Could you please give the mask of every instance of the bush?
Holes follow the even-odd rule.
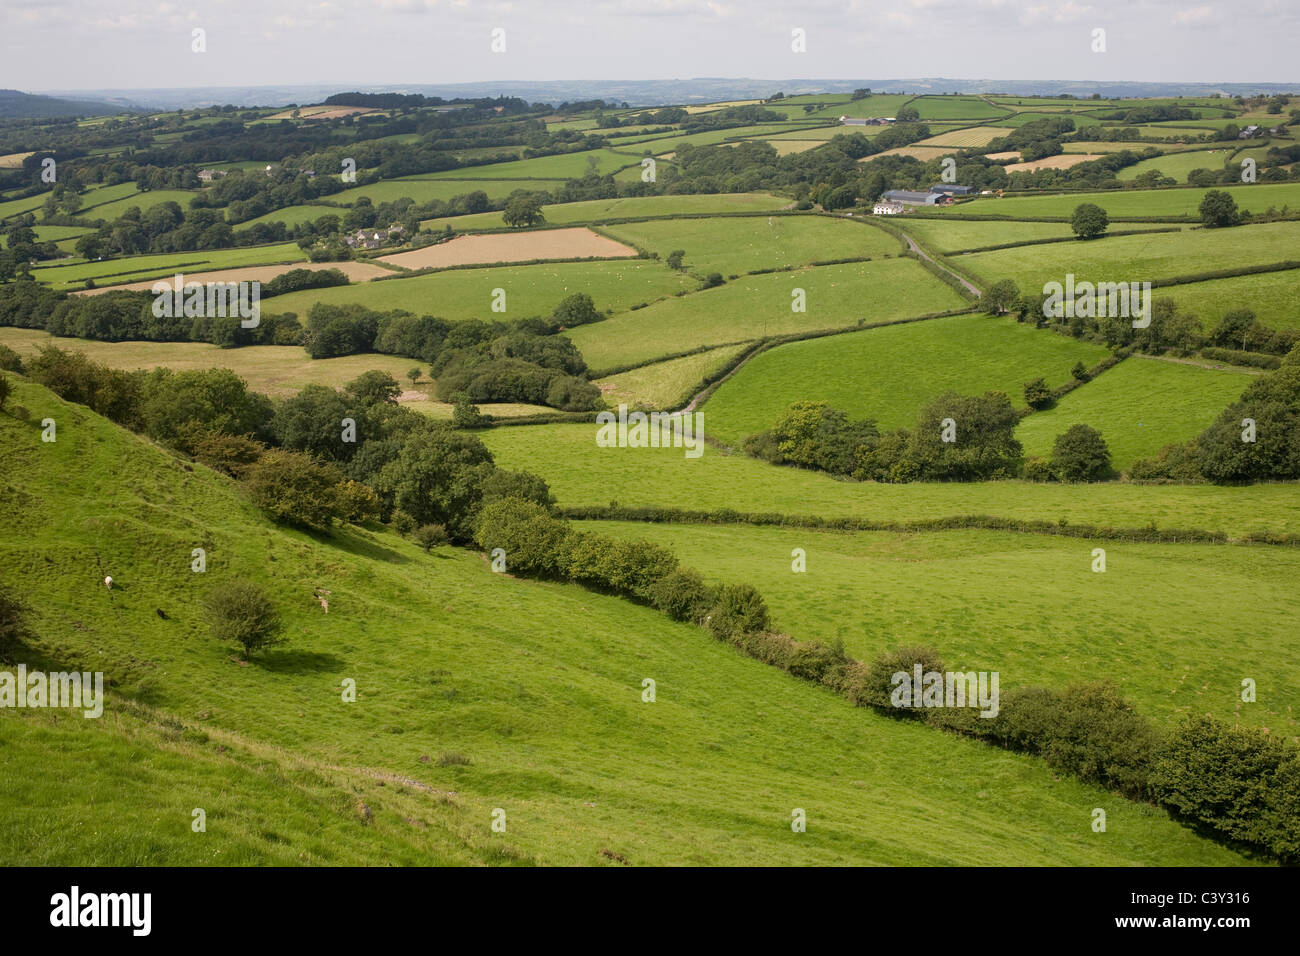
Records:
[[[745,633],[768,630],[770,623],[768,609],[760,593],[749,584],[723,585],[717,591],[714,605],[705,619],[706,627],[718,638],[729,639]]]
[[[1089,482],[1107,480],[1113,473],[1110,454],[1107,445],[1098,431],[1084,424],[1076,424],[1055,439],[1051,459],[1051,466],[1061,480],[1069,482]]]
[[[1234,226],[1239,223],[1240,218],[1235,201],[1230,193],[1220,190],[1208,190],[1200,203],[1199,210],[1203,225],[1208,228]]]
[[[1300,859],[1300,752],[1256,730],[1233,727],[1209,717],[1188,718],[1169,736],[1154,762],[1150,783],[1154,797],[1180,815],[1230,838],[1259,847],[1290,863]]]
[[[194,442],[194,456],[197,461],[213,469],[236,478],[242,477],[248,467],[257,462],[266,451],[266,446],[262,443],[247,437],[231,435],[220,432],[205,433]]]
[[[585,293],[573,293],[562,300],[553,311],[552,317],[562,328],[568,328],[600,321],[603,317],[596,309],[591,296]]]
[[[0,661],[10,661],[23,648],[32,636],[27,623],[28,608],[22,601],[5,589],[0,588]]]
[[[998,717],[986,721],[988,734],[1007,747],[1039,754],[1052,766],[1071,773],[1084,781],[1114,788],[1131,797],[1144,797],[1148,788],[1148,776],[1160,739],[1145,718],[1107,683],[1071,686],[1063,691],[1033,688],[1004,694]]]
[[[416,528],[416,521],[410,514],[400,509],[395,509],[391,516],[390,522],[395,531],[400,535],[405,536],[410,535]]]
[[[341,517],[337,486],[344,480],[341,473],[334,465],[320,463],[308,454],[277,450],[269,452],[246,470],[245,488],[250,500],[276,522],[312,528],[328,528],[335,517]]]
[[[1077,361],[1071,370],[1071,375],[1076,381],[1083,382],[1087,382],[1090,377],[1087,367],[1081,361]]]
[[[24,366],[20,355],[10,347],[0,344],[0,370],[16,372],[22,374],[24,370]]]
[[[716,602],[716,596],[696,570],[680,567],[650,583],[645,595],[653,606],[675,620],[700,624]]]
[[[256,585],[249,581],[236,579],[219,583],[207,595],[204,602],[213,638],[226,643],[238,643],[243,647],[246,660],[256,651],[284,642],[279,636],[282,626],[278,613],[268,596]]]
[[[1025,480],[1037,482],[1048,482],[1056,480],[1057,476],[1051,465],[1047,460],[1037,457],[1033,457],[1025,460],[1023,467],[1022,476]]]
[[[704,281],[704,288],[712,288],[720,286],[725,283],[723,277],[719,272],[713,272],[708,275]]]
[[[564,577],[568,571],[570,550],[580,543],[566,521],[553,516],[542,506],[534,502],[516,498],[504,498],[485,504],[480,511],[475,526],[475,541],[487,552],[500,548],[506,552],[506,571],[544,577]]]
[[[1024,398],[1031,409],[1042,410],[1052,404],[1053,398],[1052,392],[1043,377],[1024,384]]]
[[[6,375],[0,373],[0,410],[3,410],[9,397],[12,392],[12,384]]]
[[[446,544],[449,540],[445,526],[440,524],[427,524],[419,527],[415,533],[415,540],[427,553],[435,546]]]
[[[858,706],[869,706],[889,713],[914,716],[921,702],[914,697],[912,707],[894,707],[893,694],[896,685],[894,675],[900,672],[905,673],[911,680],[916,665],[921,664],[923,674],[929,672],[945,672],[945,666],[937,651],[932,648],[921,646],[909,646],[882,653],[866,667],[865,672],[860,669],[852,675],[846,691],[851,702]]]

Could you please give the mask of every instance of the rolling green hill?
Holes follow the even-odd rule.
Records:
[[[103,670],[111,688],[101,720],[30,710],[0,712],[0,788],[12,795],[0,841],[0,861],[10,863],[598,863],[1228,865],[1245,860],[1171,822],[1163,812],[1054,775],[1043,762],[865,712],[647,609],[575,588],[494,576],[478,555],[443,547],[428,555],[388,532],[360,528],[314,536],[278,528],[257,514],[228,479],[182,461],[35,386],[20,383],[16,395],[33,421],[0,415],[4,523],[16,532],[0,541],[0,582],[31,605],[38,642],[24,653],[48,666]],[[245,668],[205,633],[198,601],[214,580],[236,575],[260,580],[282,610],[291,642]],[[1090,813],[1098,805],[1109,813],[1105,839],[1091,832]],[[208,571],[195,575],[188,567],[194,546],[207,548]],[[59,440],[42,444],[38,421],[56,419]],[[206,833],[190,832],[192,807],[207,812]],[[328,616],[311,597],[318,585],[332,591]],[[357,700],[344,704],[339,687],[345,677],[356,681]],[[807,812],[807,833],[790,832],[793,809]],[[640,700],[645,676],[657,681],[656,703]],[[506,833],[489,829],[495,809],[505,811]]]

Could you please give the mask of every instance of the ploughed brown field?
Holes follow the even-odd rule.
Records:
[[[1019,171],[1032,171],[1045,168],[1060,169],[1069,168],[1077,164],[1102,158],[1101,156],[1092,154],[1060,154],[1029,162],[1014,163],[1003,168],[1009,173]]]
[[[337,269],[345,274],[352,282],[367,281],[378,276],[394,275],[393,271],[370,263],[347,261],[316,263],[305,262],[289,264],[260,266],[250,266],[202,272],[181,272],[183,283],[256,281],[265,282],[295,269],[321,270],[326,269]],[[152,291],[154,286],[160,282],[172,282],[172,276],[162,276],[153,279],[97,288],[90,290],[77,290],[72,294],[83,295],[97,295],[108,291],[125,290]]]
[[[447,242],[383,257],[379,261],[410,269],[550,259],[603,258],[635,257],[639,254],[633,248],[598,234],[583,227],[514,233],[459,236]]]

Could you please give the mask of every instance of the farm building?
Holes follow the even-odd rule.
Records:
[[[850,118],[846,115],[842,115],[839,120],[842,125],[855,126],[873,126],[886,125],[895,121],[893,117],[887,117]]]
[[[406,232],[405,227],[399,223],[395,223],[386,228],[358,229],[356,232],[345,237],[344,242],[348,247],[355,248],[376,249],[381,247],[388,239],[401,237]]]
[[[218,178],[226,176],[226,172],[222,170],[204,169],[198,172],[197,175],[200,180],[206,182],[210,182]]]
[[[897,202],[885,200],[879,200],[873,206],[873,214],[878,215],[894,215],[901,214],[905,208],[902,202]]]
[[[902,190],[888,190],[883,193],[883,200],[900,203],[906,205],[934,205],[948,201],[949,197],[941,193],[931,192],[921,192]]]
[[[948,184],[938,184],[930,188],[930,193],[940,193],[951,196],[963,196],[975,192],[974,187],[962,185]]]

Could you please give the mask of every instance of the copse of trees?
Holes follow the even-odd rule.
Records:
[[[1022,449],[1013,432],[1020,418],[1005,393],[991,392],[981,396],[963,396],[949,392],[926,404],[914,429],[880,433],[873,421],[853,421],[824,402],[801,401],[792,404],[771,430],[751,435],[744,443],[745,452],[773,463],[810,468],[860,480],[887,482],[934,481],[971,481],[1013,476],[1019,473]]]

